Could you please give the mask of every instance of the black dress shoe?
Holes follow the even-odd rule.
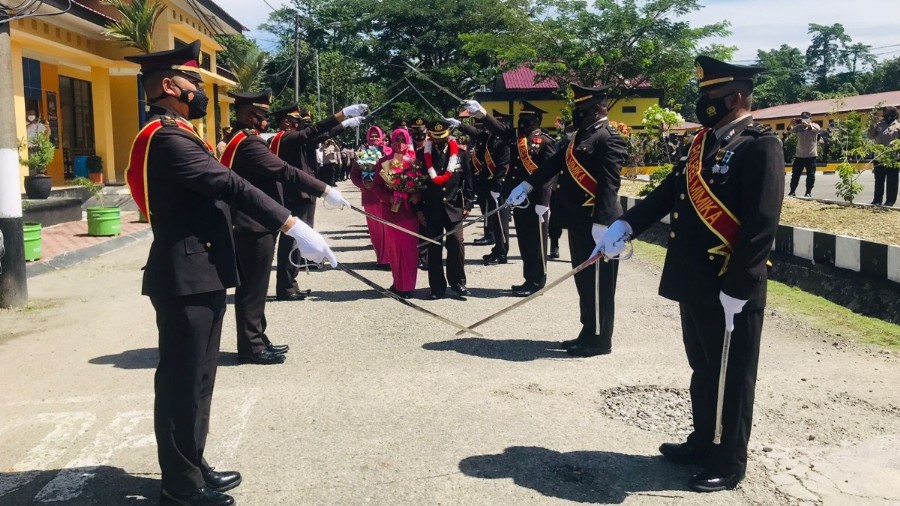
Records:
[[[207,487],[208,488],[221,493],[235,488],[241,484],[242,480],[241,473],[234,471],[228,471],[218,472],[212,469],[207,472],[202,474]]]
[[[299,301],[304,300],[310,295],[311,291],[310,289],[307,289],[285,294],[276,294],[276,300],[281,301]]]
[[[611,353],[611,347],[607,346],[602,346],[585,342],[576,344],[566,350],[568,355],[578,357],[591,357],[601,355],[606,355]]]
[[[466,296],[470,294],[470,292],[464,284],[460,283],[458,284],[452,285],[451,288],[454,292],[461,296]]]
[[[875,201],[873,200],[870,204],[870,205],[874,205],[879,206],[882,204],[880,201]]]
[[[512,285],[511,287],[511,291],[515,291],[514,292],[522,289],[527,286],[527,282],[519,285]]]
[[[493,245],[495,241],[494,240],[491,236],[486,236],[481,238],[473,240],[473,244],[476,245],[480,246],[487,245]]]
[[[508,263],[507,257],[491,254],[483,257],[484,265],[493,265],[504,264]]]
[[[560,258],[559,248],[557,247],[555,248],[551,248],[550,250],[549,257],[553,259],[557,259]]]
[[[560,342],[559,348],[567,350],[581,343],[583,341],[579,338],[575,338],[577,339],[573,339]]]
[[[427,261],[423,259],[419,259],[418,264],[418,269],[423,271],[427,271],[428,270],[428,266]]]
[[[689,487],[696,492],[715,492],[734,489],[740,483],[744,477],[744,472],[738,472],[727,474],[711,471],[704,470],[692,477],[689,482]]]
[[[271,343],[267,343],[266,348],[267,351],[276,354],[282,355],[286,354],[289,350],[289,345],[276,345]]]
[[[513,295],[519,297],[526,297],[531,295],[539,291],[542,287],[536,284],[537,283],[527,282],[518,289],[513,291]]]
[[[161,498],[160,505],[165,506],[177,505],[180,506],[230,506],[235,504],[234,499],[230,496],[214,491],[207,487],[203,487],[191,493],[185,494],[170,492],[163,489],[161,493]]]
[[[432,290],[430,295],[430,299],[433,300],[438,300],[444,298],[445,294],[445,290]]]
[[[265,350],[257,353],[245,354],[239,354],[239,362],[243,364],[248,364],[271,365],[280,364],[285,362],[286,358],[283,354],[278,354]]]
[[[886,202],[885,201],[884,206],[889,207],[893,207],[895,204],[896,203],[892,201],[890,202]]]
[[[659,448],[660,453],[668,460],[680,464],[701,464],[705,462],[709,454],[709,448],[699,446],[690,442],[683,443],[663,443]]]

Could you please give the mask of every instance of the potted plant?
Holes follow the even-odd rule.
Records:
[[[93,236],[112,236],[121,234],[121,209],[116,206],[104,206],[104,196],[101,185],[95,183],[89,179],[83,178],[76,178],[71,183],[86,187],[96,199],[99,205],[94,207],[90,207],[86,208],[88,227],[88,235]]]
[[[86,163],[89,179],[94,183],[101,186],[104,182],[103,173],[103,162],[101,157],[97,155],[91,155],[87,157]]]
[[[48,199],[52,188],[52,178],[46,174],[47,168],[54,158],[56,149],[46,132],[41,132],[20,143],[19,149],[27,148],[28,158],[20,158],[20,163],[27,166],[29,170],[29,175],[25,177],[24,183],[27,197],[31,199]]]

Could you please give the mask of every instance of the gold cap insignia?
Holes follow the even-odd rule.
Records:
[[[443,126],[439,124],[435,126],[435,131],[437,131],[439,132],[443,130]]]

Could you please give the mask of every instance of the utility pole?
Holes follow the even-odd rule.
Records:
[[[321,106],[321,91],[320,82],[319,61],[319,57],[318,50],[315,50],[315,59],[316,81],[316,93],[317,101],[316,105],[317,109],[317,116],[316,121],[321,121],[322,117]]]
[[[25,263],[24,238],[19,173],[19,154],[16,127],[14,93],[12,74],[10,70],[13,66],[12,58],[10,24],[6,14],[0,16],[0,64],[8,70],[0,73],[0,110],[6,111],[0,117],[0,231],[5,248],[5,253],[0,260],[0,307],[7,308],[24,306],[27,302],[28,296]]]
[[[300,73],[299,64],[300,42],[299,32],[300,24],[300,16],[299,13],[295,15],[295,28],[294,37],[295,41],[294,54],[294,103],[299,105],[299,91]]]

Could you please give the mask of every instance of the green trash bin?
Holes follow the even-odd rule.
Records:
[[[39,223],[23,223],[24,236],[25,261],[35,261],[40,260],[42,253],[42,225]]]
[[[121,234],[121,211],[119,207],[94,207],[87,209],[88,235],[93,236],[112,236]]]

